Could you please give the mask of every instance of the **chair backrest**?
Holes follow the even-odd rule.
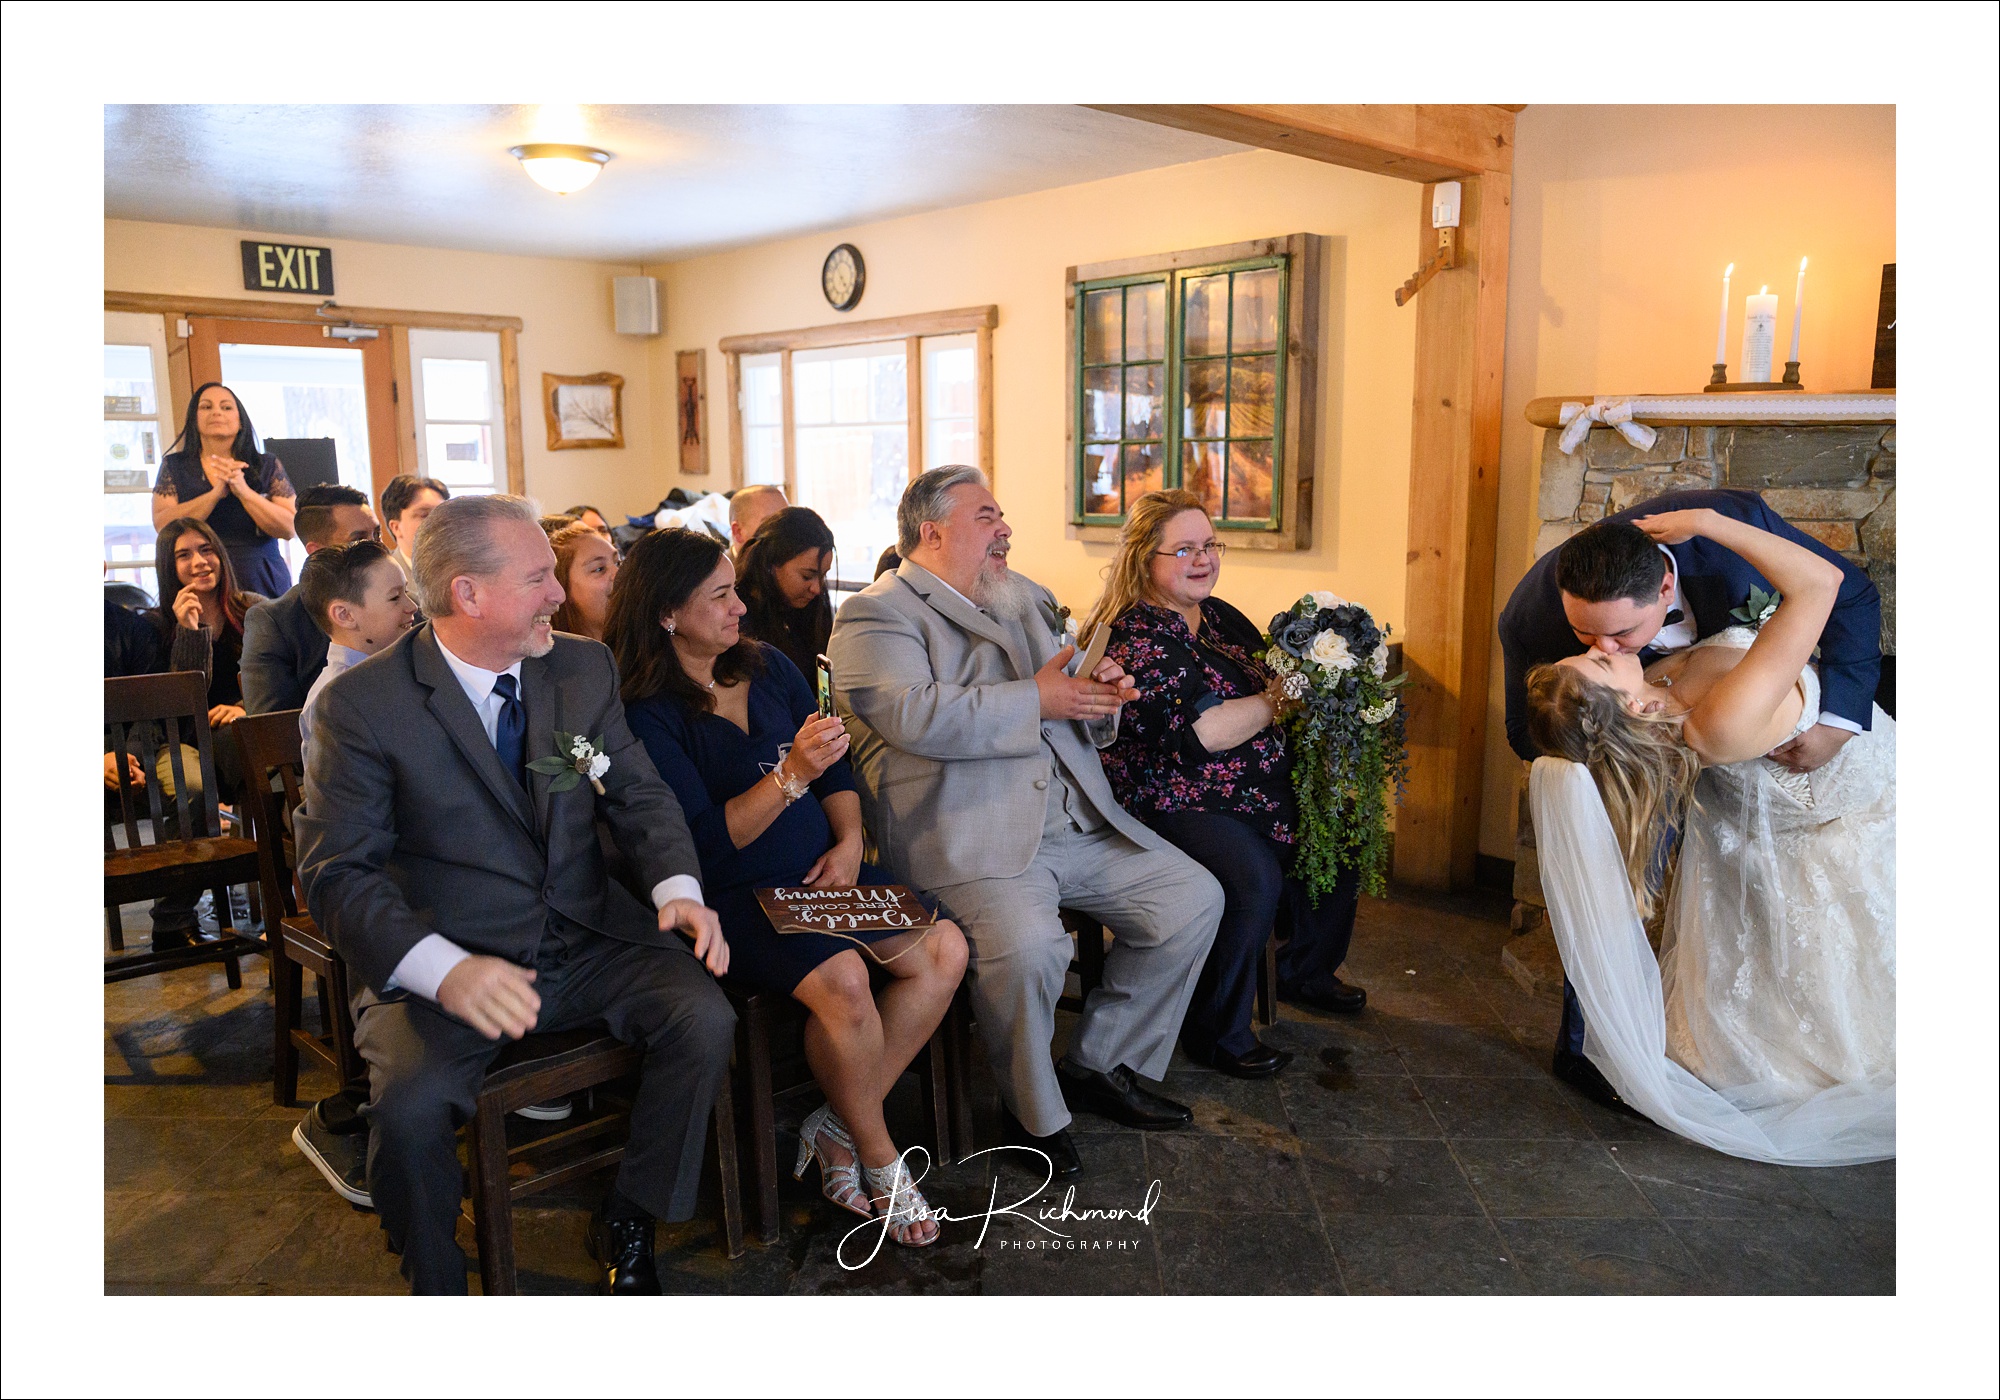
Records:
[[[259,850],[260,882],[268,927],[271,918],[295,915],[300,911],[293,853],[293,819],[302,801],[303,764],[299,709],[245,716],[231,726],[238,745],[245,777],[244,807],[248,811]]]
[[[208,718],[208,680],[201,672],[171,672],[105,679],[105,721],[113,753],[130,753],[135,736],[144,739],[159,724],[174,786],[173,811],[180,840],[220,836],[217,783]],[[105,850],[116,850],[116,833],[122,824],[127,848],[138,849],[142,844],[139,822],[150,818],[154,844],[163,840],[163,826],[168,814],[150,755],[136,755],[147,775],[140,798],[123,763],[115,764],[118,799],[117,817],[106,817]],[[191,741],[198,754],[198,791],[192,793],[182,748]]]

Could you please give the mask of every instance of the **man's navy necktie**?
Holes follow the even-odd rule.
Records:
[[[526,790],[525,743],[525,712],[518,695],[518,682],[512,674],[502,674],[496,680],[494,690],[503,698],[496,725],[495,747],[503,765],[521,786]]]

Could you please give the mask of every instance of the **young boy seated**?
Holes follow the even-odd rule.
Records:
[[[330,639],[326,665],[308,693],[300,716],[301,743],[310,749],[315,702],[326,686],[339,674],[387,647],[409,629],[419,609],[400,563],[377,542],[368,539],[343,546],[324,547],[311,554],[301,570],[299,585],[307,611]]]

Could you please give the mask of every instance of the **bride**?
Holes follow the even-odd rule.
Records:
[[[1530,777],[1542,877],[1565,965],[1587,1012],[1588,1054],[1628,1101],[1662,1126],[1735,1155],[1806,1166],[1871,1161],[1895,1156],[1895,723],[1882,712],[1823,767],[1800,774],[1764,757],[1818,721],[1818,676],[1810,661],[1842,580],[1838,568],[1797,544],[1707,509],[1648,516],[1635,523],[1661,545],[1701,536],[1742,556],[1776,586],[1781,602],[1756,626],[1733,627],[1642,669],[1634,655],[1592,652],[1529,672],[1530,733],[1544,754]],[[1655,963],[1641,924],[1668,890],[1660,955]]]

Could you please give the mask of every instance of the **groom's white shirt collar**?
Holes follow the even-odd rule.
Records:
[[[1663,627],[1649,645],[1656,650],[1667,652],[1680,650],[1693,645],[1698,639],[1698,629],[1680,587],[1677,560],[1665,545],[1657,545],[1661,553],[1666,557],[1669,574],[1673,580],[1673,594],[1670,608],[1681,613],[1681,620]]]

